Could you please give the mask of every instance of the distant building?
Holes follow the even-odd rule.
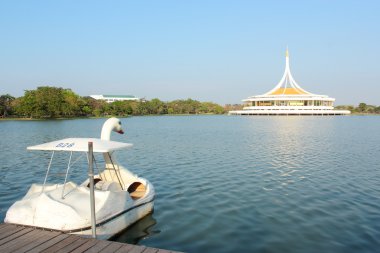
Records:
[[[132,95],[91,95],[89,96],[97,100],[105,100],[107,103],[111,103],[117,101],[140,101],[140,98],[138,98]]]
[[[229,115],[346,115],[351,113],[347,110],[334,110],[334,104],[335,98],[328,97],[327,95],[317,95],[306,91],[299,86],[294,79],[290,71],[289,60],[289,54],[287,49],[286,54],[286,63],[284,75],[279,83],[270,91],[262,95],[251,96],[243,100],[244,106],[242,110],[237,110],[229,111]]]

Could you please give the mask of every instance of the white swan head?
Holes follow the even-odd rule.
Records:
[[[124,134],[124,132],[121,125],[121,121],[117,118],[109,118],[103,125],[101,133],[101,139],[104,140],[110,140],[110,138],[112,131],[116,132],[120,134]]]

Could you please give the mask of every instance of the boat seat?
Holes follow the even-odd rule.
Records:
[[[128,191],[132,199],[138,199],[144,196],[146,192],[146,187],[140,182],[134,182],[128,187]]]
[[[131,199],[137,199],[143,197],[145,195],[145,191],[136,191],[131,193],[130,192],[130,196],[133,198]]]
[[[101,190],[104,191],[120,191],[122,190],[120,184],[116,182],[112,181],[98,181],[95,185],[95,189]]]
[[[87,179],[80,185],[83,186],[88,187],[89,189],[90,185],[89,179]],[[96,177],[95,179],[94,177],[94,185],[96,185],[100,180],[101,182],[101,178]]]

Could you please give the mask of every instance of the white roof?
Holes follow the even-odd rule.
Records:
[[[111,141],[103,140],[95,138],[69,138],[46,143],[33,146],[27,147],[28,150],[36,150],[57,151],[61,151],[84,152],[88,152],[88,142],[93,142],[93,152],[102,153],[110,152],[116,150],[124,149],[129,148],[134,144]]]

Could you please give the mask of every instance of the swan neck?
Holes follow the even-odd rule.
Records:
[[[101,135],[101,139],[104,140],[108,140],[109,142],[111,135],[112,129],[110,125],[108,124],[104,124],[102,128]]]

